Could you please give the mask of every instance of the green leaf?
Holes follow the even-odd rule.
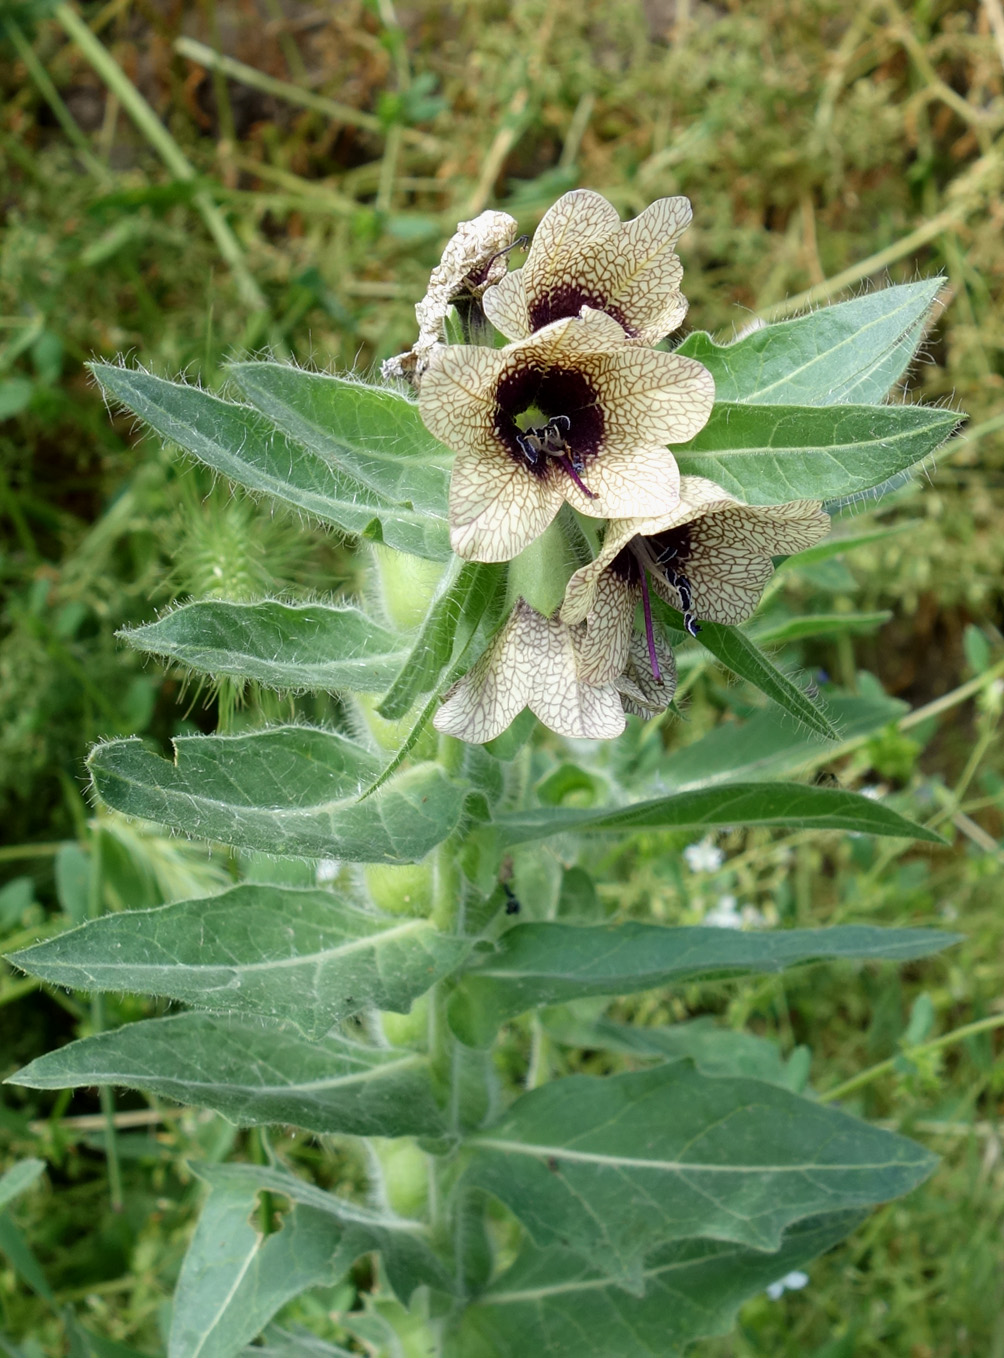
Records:
[[[756,406],[719,401],[702,431],[689,443],[673,450],[683,474],[705,476],[748,503],[773,504],[800,498],[820,499],[857,494],[879,485],[928,456],[958,428],[962,417],[953,411],[923,406]]]
[[[449,1021],[463,1041],[472,1046],[487,1045],[505,1019],[536,1007],[596,995],[620,995],[703,977],[779,971],[809,962],[845,958],[901,961],[930,955],[957,941],[959,936],[925,929],[888,929],[866,926],[748,932],[711,927],[671,927],[634,922],[595,927],[549,922],[520,923],[504,933],[494,946],[473,954],[449,1003]]]
[[[445,520],[451,453],[425,428],[416,403],[391,386],[369,386],[358,380],[305,371],[290,365],[267,362],[236,362],[227,369],[247,397],[270,422],[331,465],[345,471],[379,497],[429,515],[440,521]]]
[[[308,1036],[321,1036],[343,1019],[368,1007],[406,1013],[414,1000],[455,967],[470,945],[467,941],[440,933],[426,919],[388,920],[349,904],[328,891],[245,884],[207,899],[192,899],[148,910],[112,913],[14,955],[10,960],[23,970],[58,985],[89,991],[115,990],[165,996],[212,1011],[293,1023]]]
[[[342,734],[303,726],[287,726],[236,736],[188,736],[175,738],[173,763],[149,751],[138,738],[115,741],[96,747],[88,761],[96,792],[106,804],[125,814],[159,822],[195,836],[270,853],[307,857],[334,857],[354,861],[398,863],[419,860],[453,831],[460,819],[465,792],[435,764],[417,765],[394,777],[363,804],[357,800],[360,789],[379,774],[379,762],[366,748]]]
[[[662,797],[625,806],[589,809],[535,808],[499,814],[493,824],[502,843],[511,846],[561,833],[656,828],[694,831],[715,826],[773,826],[791,829],[844,830],[945,843],[936,833],[905,818],[883,804],[849,792],[794,783],[745,782]]]
[[[262,1343],[247,1347],[243,1352],[244,1358],[358,1358],[356,1354],[340,1346],[319,1338],[311,1331],[298,1327],[294,1330],[284,1329],[277,1325],[269,1325],[261,1337]]]
[[[455,1329],[448,1334],[443,1358],[525,1358],[531,1351],[535,1358],[680,1358],[697,1339],[728,1333],[740,1304],[792,1270],[809,1262],[849,1234],[863,1217],[854,1211],[809,1218],[786,1231],[780,1250],[771,1254],[715,1240],[691,1240],[663,1245],[646,1260],[641,1276],[644,1296],[630,1296],[601,1268],[592,1267],[573,1252],[553,1245],[541,1250],[528,1243],[508,1270],[465,1308]]]
[[[46,1167],[45,1161],[37,1158],[26,1158],[16,1163],[0,1177],[0,1210],[29,1188],[44,1172]]]
[[[381,625],[354,606],[313,603],[291,605],[272,600],[248,603],[209,600],[184,604],[152,623],[122,630],[117,634],[135,649],[170,658],[198,672],[252,680],[277,689],[378,692],[391,682],[407,658],[399,633]]]
[[[183,1264],[175,1295],[168,1351],[171,1358],[232,1358],[260,1331],[283,1304],[310,1287],[337,1281],[342,1229],[339,1220],[314,1208],[295,1205],[282,1219],[280,1229],[265,1237],[250,1220],[259,1190],[254,1183],[221,1175],[221,1167],[198,1167],[195,1172],[211,1186]]]
[[[380,1253],[385,1275],[395,1294],[404,1304],[408,1304],[415,1289],[424,1284],[448,1293],[453,1291],[453,1283],[444,1266],[430,1248],[427,1224],[401,1217],[389,1211],[375,1210],[321,1189],[283,1169],[255,1165],[227,1164],[200,1169],[199,1174],[214,1187],[245,1192],[250,1207],[260,1189],[280,1195],[292,1202],[323,1214],[340,1225],[342,1233],[332,1261],[336,1275],[345,1271],[362,1255],[374,1252]]]
[[[23,1234],[7,1211],[0,1211],[0,1256],[5,1257],[14,1271],[18,1275],[40,1296],[54,1304],[55,1299],[46,1279],[42,1268]]]
[[[605,1078],[577,1076],[557,1080],[521,1096],[497,1123],[470,1137],[466,1181],[494,1195],[514,1213],[540,1247],[564,1245],[638,1295],[644,1286],[643,1265],[648,1254],[671,1241],[698,1237],[732,1241],[760,1250],[779,1250],[786,1227],[823,1211],[860,1208],[907,1192],[931,1172],[937,1159],[917,1144],[775,1086],[753,1080],[705,1077],[682,1062]]]
[[[462,562],[457,558],[453,568],[445,576],[410,652],[393,684],[378,706],[378,713],[387,720],[397,720],[408,712],[418,697],[437,688],[447,668],[463,656],[483,617],[495,601],[504,582],[504,574],[497,566]]]
[[[783,673],[759,648],[753,640],[740,628],[702,621],[698,639],[718,660],[739,677],[744,678],[805,727],[828,739],[837,740],[839,733],[827,716],[796,682]]]
[[[808,614],[772,620],[764,619],[752,629],[752,637],[758,644],[778,644],[811,637],[865,634],[876,630],[892,618],[893,613],[888,610],[868,613],[848,613]]]
[[[715,1019],[708,1015],[660,1028],[650,1028],[616,1022],[604,1016],[589,1024],[552,1024],[551,1013],[561,1016],[570,1012],[566,1008],[549,1012],[545,1019],[548,1034],[563,1044],[612,1051],[635,1057],[666,1060],[690,1059],[701,1073],[711,1076],[739,1076],[763,1081],[800,1092],[792,1080],[792,1073],[776,1042],[750,1033],[720,1026]]]
[[[718,401],[806,405],[869,404],[882,402],[896,382],[902,377],[922,339],[938,293],[946,280],[936,277],[877,291],[786,321],[768,325],[728,345],[717,345],[703,332],[689,335],[676,352],[697,359],[713,373]]]
[[[239,1125],[289,1123],[320,1133],[392,1136],[437,1134],[443,1130],[443,1120],[433,1098],[424,1056],[372,1047],[337,1036],[312,1041],[291,1030],[258,1026],[199,1013],[186,1013],[166,1018],[145,1020],[78,1040],[40,1057],[10,1077],[8,1082],[34,1088],[60,1088],[107,1084],[148,1091],[190,1105],[211,1108]]]
[[[829,748],[813,734],[795,726],[773,708],[767,708],[742,721],[721,723],[692,744],[676,750],[662,768],[662,779],[668,790],[680,791],[718,785],[741,778],[760,778],[780,775],[821,760]],[[885,695],[864,696],[835,693],[827,696],[827,709],[843,744],[880,730],[903,715],[909,705]]]
[[[367,537],[419,556],[445,561],[451,556],[446,520],[429,509],[396,505],[352,475],[282,433],[257,411],[210,395],[198,388],[157,378],[141,371],[97,363],[90,366],[108,397],[137,414],[160,436],[253,493],[269,495],[347,533]]]

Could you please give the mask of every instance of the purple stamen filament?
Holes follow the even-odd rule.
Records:
[[[653,676],[658,682],[662,682],[662,678],[656,651],[650,599],[647,580],[647,573],[644,566],[640,566],[640,574],[643,609],[645,621],[647,645]]]
[[[566,454],[557,459],[559,464],[572,480],[577,487],[590,499],[594,499],[598,498],[596,493],[592,492],[584,483],[573,465],[569,456]]]

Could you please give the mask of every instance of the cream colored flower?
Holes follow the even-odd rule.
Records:
[[[687,302],[679,290],[683,268],[674,250],[678,239],[691,221],[691,204],[685,197],[664,198],[650,205],[640,216],[623,224],[616,209],[599,194],[590,190],[575,190],[564,195],[548,211],[538,226],[524,267],[507,274],[484,294],[483,307],[490,321],[510,340],[520,339],[554,321],[579,314],[583,305],[604,311],[618,321],[630,339],[650,346],[677,329],[686,314]]]
[[[484,743],[501,734],[526,706],[552,731],[567,737],[610,738],[620,734],[626,722],[617,687],[612,681],[597,683],[583,682],[578,644],[586,630],[584,624],[571,628],[555,617],[546,618],[520,598],[506,622],[473,667],[448,692],[433,722],[437,729],[472,743]]]
[[[486,288],[499,282],[505,275],[507,266],[505,257],[516,236],[517,224],[514,218],[503,212],[488,210],[470,221],[460,223],[456,232],[444,249],[440,264],[432,271],[425,296],[415,307],[420,336],[410,351],[384,361],[380,373],[385,379],[402,378],[417,384],[428,366],[431,355],[442,339],[445,320],[450,306],[459,298],[466,296],[480,299]]]
[[[439,347],[421,384],[420,411],[429,431],[457,452],[451,480],[449,514],[452,547],[463,558],[487,562],[511,560],[548,527],[565,500],[585,515],[600,518],[633,518],[671,513],[678,503],[678,469],[667,444],[687,441],[704,426],[714,400],[714,384],[709,372],[693,360],[627,343],[622,328],[609,316],[586,307],[581,315],[560,320],[500,350],[461,345]]]
[[[654,638],[655,665],[653,665],[646,638],[639,633],[634,633],[630,640],[628,654],[624,669],[614,682],[619,693],[624,711],[647,720],[665,711],[672,702],[677,684],[677,674],[674,656],[670,648],[658,637]]]
[[[825,537],[830,521],[818,501],[801,500],[773,506],[747,506],[704,477],[682,477],[678,508],[665,515],[609,523],[599,556],[572,576],[559,614],[571,626],[587,621],[587,636],[581,646],[584,678],[591,679],[623,668],[631,651],[634,613],[638,599],[643,601],[651,671],[657,678],[661,669],[651,617],[647,585],[682,613],[686,630],[696,636],[698,619],[737,625],[751,616],[773,571],[772,556],[802,551]]]

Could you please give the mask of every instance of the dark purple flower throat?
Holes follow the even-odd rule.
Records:
[[[604,420],[596,391],[584,375],[574,370],[526,366],[508,372],[498,384],[494,417],[495,433],[512,458],[540,479],[551,475],[553,468],[559,467],[588,498],[597,498],[582,479],[590,461],[599,454],[603,442]]]

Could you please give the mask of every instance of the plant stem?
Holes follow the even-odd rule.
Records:
[[[140,131],[176,179],[189,182],[197,178],[195,170],[160,119],[87,25],[68,4],[62,3],[54,11],[54,16],[130,116]],[[223,258],[232,270],[241,300],[253,310],[266,311],[268,305],[247,267],[240,244],[209,192],[203,189],[194,194],[192,201],[201,215]]]
[[[849,1079],[841,1084],[819,1095],[820,1102],[827,1103],[842,1099],[852,1092],[870,1083],[881,1075],[893,1070],[901,1056],[909,1058],[922,1055],[952,1045],[965,1038],[979,1033],[1004,1027],[1004,1013],[970,1023],[919,1046],[906,1048],[895,1056],[887,1059]]]

